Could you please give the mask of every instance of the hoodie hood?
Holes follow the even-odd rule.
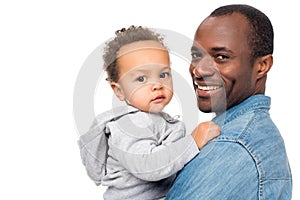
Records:
[[[86,168],[87,172],[89,176],[96,184],[100,186],[102,178],[106,175],[106,165],[108,154],[107,155],[108,147],[108,138],[110,133],[106,127],[106,123],[117,120],[121,117],[127,114],[136,112],[140,111],[138,109],[131,106],[121,106],[112,109],[101,114],[96,117],[93,123],[88,132],[80,136],[78,143],[80,150],[81,157],[83,164]]]

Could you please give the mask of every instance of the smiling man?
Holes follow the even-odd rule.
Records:
[[[192,199],[218,199],[263,199],[282,200],[291,199],[292,189],[292,180],[291,173],[283,139],[269,115],[269,111],[271,102],[270,97],[264,96],[267,74],[273,63],[273,30],[271,22],[264,13],[248,5],[228,5],[217,9],[201,23],[195,34],[193,45],[191,49],[192,61],[189,69],[193,82],[199,109],[204,112],[216,112],[216,117],[212,120],[223,128],[221,135],[206,145],[194,159],[185,166],[176,179],[166,199]]]

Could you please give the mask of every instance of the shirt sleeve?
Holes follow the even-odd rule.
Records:
[[[109,141],[109,147],[114,156],[120,163],[123,167],[127,169],[130,173],[139,178],[148,181],[157,181],[173,175],[177,172],[199,152],[198,148],[191,135],[185,135],[185,129],[181,126],[175,125],[171,127],[160,121],[151,122],[157,127],[155,128],[148,122],[154,119],[145,119],[145,117],[141,114],[128,115],[119,119],[118,121],[112,122],[108,125],[111,135]]]
[[[208,143],[192,161],[180,172],[167,196],[167,199],[177,200],[182,199],[201,199],[205,200],[216,199],[258,199],[258,193],[259,183],[258,174],[254,160],[246,149],[238,143],[226,141],[227,142],[212,142]]]

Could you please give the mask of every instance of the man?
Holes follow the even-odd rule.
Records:
[[[222,127],[222,133],[218,138],[207,144],[193,160],[187,164],[179,174],[168,194],[167,199],[196,200],[210,199],[214,200],[225,199],[261,199],[282,200],[291,199],[292,187],[292,178],[283,140],[278,130],[269,116],[270,98],[264,95],[267,75],[273,63],[273,28],[267,16],[258,10],[248,5],[228,5],[217,9],[201,23],[195,34],[193,46],[191,50],[192,56],[192,62],[190,66],[190,70],[196,94],[199,109],[204,112],[216,112],[216,117],[212,120]]]

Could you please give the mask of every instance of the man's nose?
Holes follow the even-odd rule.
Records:
[[[201,75],[199,71],[195,68],[194,67],[192,72],[193,74],[196,78],[201,78]]]
[[[195,77],[197,78],[201,78],[211,76],[215,73],[216,69],[216,67],[211,60],[211,58],[207,58],[200,61],[195,65],[197,66],[193,66],[192,72]]]

